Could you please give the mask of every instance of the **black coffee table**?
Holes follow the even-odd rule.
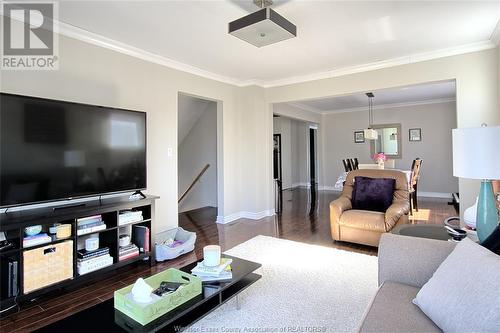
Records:
[[[108,333],[139,332],[170,332],[179,331],[179,327],[189,326],[233,297],[238,297],[239,293],[260,279],[262,276],[253,272],[262,266],[257,263],[230,256],[223,256],[234,260],[231,265],[233,272],[233,277],[232,281],[207,284],[202,285],[202,294],[194,298],[148,324],[143,326],[114,308],[113,298],[92,307],[77,313],[57,322],[42,328],[37,331],[50,333],[61,332],[104,332]],[[188,273],[197,263],[192,263],[180,269]]]

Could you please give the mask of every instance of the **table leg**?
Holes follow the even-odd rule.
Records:
[[[238,293],[235,297],[236,299],[236,309],[239,310],[241,309],[240,297]]]

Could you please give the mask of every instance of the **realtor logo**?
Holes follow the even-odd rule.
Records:
[[[2,55],[1,68],[13,70],[49,70],[58,69],[58,58],[57,54],[58,48],[57,29],[57,24],[55,20],[56,8],[57,4],[44,2],[32,3],[18,3],[11,2],[2,4],[2,17],[3,21],[2,28]]]

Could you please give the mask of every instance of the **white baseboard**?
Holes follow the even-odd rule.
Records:
[[[302,182],[304,183],[300,182],[302,183],[293,183],[291,187],[291,188],[304,187],[308,188],[312,186],[311,185],[310,183]]]
[[[319,186],[318,189],[320,191],[327,191],[342,192],[342,190],[340,189],[338,189],[333,186]]]
[[[436,198],[442,198],[451,199],[452,197],[452,193],[431,192],[423,192],[419,191],[417,195],[417,197],[421,197]]]
[[[275,214],[274,210],[264,210],[266,211],[256,212],[250,212],[242,211],[234,213],[229,215],[223,216],[217,216],[217,218],[216,222],[222,224],[227,224],[231,222],[235,221],[239,219],[247,219],[258,220],[275,215]]]

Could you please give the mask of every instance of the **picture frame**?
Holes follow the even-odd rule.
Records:
[[[354,134],[354,142],[357,143],[363,143],[365,142],[364,131],[355,131]]]
[[[422,139],[421,128],[413,128],[409,129],[409,141],[411,142],[415,142],[422,141]]]

